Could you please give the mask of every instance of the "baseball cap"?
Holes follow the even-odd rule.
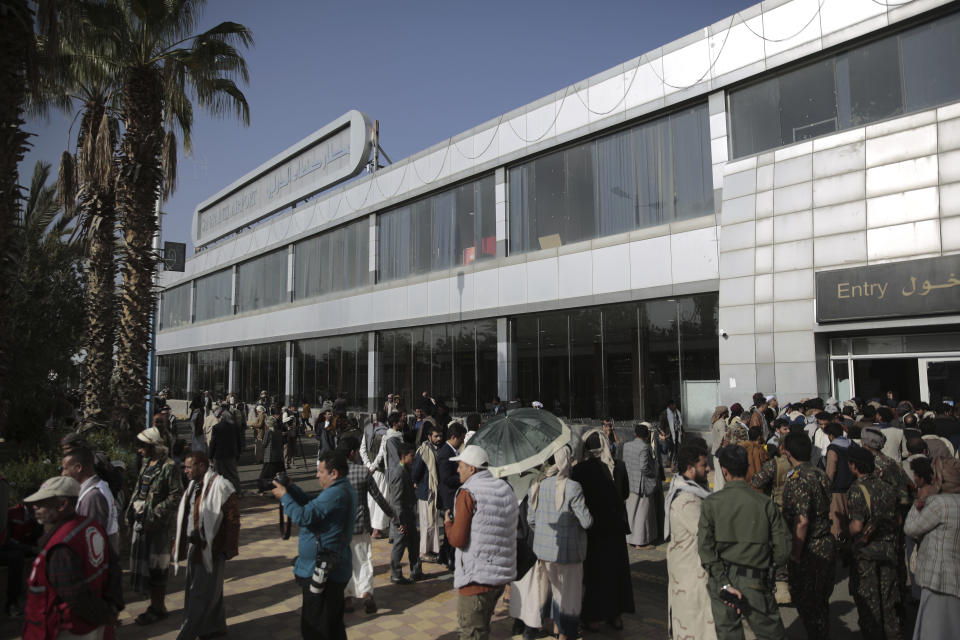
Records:
[[[488,463],[488,456],[486,451],[481,447],[477,445],[466,445],[460,455],[450,458],[451,461],[462,461],[471,466],[476,467],[485,467]]]
[[[56,476],[46,480],[41,486],[38,491],[25,498],[23,502],[28,503],[38,502],[53,497],[78,497],[80,492],[80,485],[75,479],[65,476]]]

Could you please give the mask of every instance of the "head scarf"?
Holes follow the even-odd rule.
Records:
[[[728,412],[727,406],[717,405],[711,418],[711,425],[723,416],[723,414]]]
[[[592,457],[599,457],[609,470],[612,478],[614,470],[614,461],[608,445],[606,437],[602,429],[594,427],[585,432],[582,436],[582,440],[585,444],[588,438],[592,435],[596,433],[600,439],[601,445],[599,449],[584,449],[584,459]]]
[[[861,441],[864,446],[876,451],[882,449],[886,441],[886,438],[884,434],[878,430],[873,428],[864,428],[861,433]]]
[[[960,493],[960,460],[953,458],[938,458],[934,460],[934,467],[936,475],[940,481],[940,489],[941,493],[947,493],[956,494]]]
[[[555,465],[547,466],[532,486],[530,490],[529,508],[535,512],[538,504],[539,492],[542,481],[546,478],[555,475],[557,476],[555,491],[555,508],[559,511],[562,506],[565,492],[566,481],[569,476],[571,465],[571,452],[568,446],[565,445],[553,454]]]

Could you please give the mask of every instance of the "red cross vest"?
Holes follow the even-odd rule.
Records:
[[[92,594],[102,597],[107,585],[109,560],[105,533],[99,524],[90,517],[75,516],[59,528],[50,538],[34,562],[28,581],[28,595],[25,613],[25,622],[22,634],[23,640],[53,640],[63,630],[78,636],[91,632],[98,627],[75,615],[67,604],[61,600],[54,591],[47,577],[47,555],[55,546],[64,545],[73,550],[82,562],[84,581]]]

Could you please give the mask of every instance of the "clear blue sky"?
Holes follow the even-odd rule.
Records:
[[[200,28],[204,29],[225,20],[240,22],[253,30],[256,45],[246,53],[251,83],[243,89],[250,104],[251,122],[247,129],[234,119],[215,120],[196,110],[192,155],[180,159],[177,191],[164,206],[164,240],[190,242],[190,223],[197,204],[266,160],[352,108],[381,122],[381,144],[394,162],[438,142],[724,18],[755,3],[748,0],[603,1],[539,0],[354,1],[308,0],[210,0]],[[67,142],[71,116],[54,115],[48,119],[28,121],[34,147],[21,167],[21,184],[27,184],[35,160],[44,160],[56,166]]]

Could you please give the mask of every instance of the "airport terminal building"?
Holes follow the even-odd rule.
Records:
[[[960,388],[960,3],[941,0],[768,0],[381,169],[343,183],[365,167],[371,149],[370,118],[352,111],[251,172],[198,207],[192,225],[196,252],[182,273],[162,273],[156,384],[180,399],[204,389],[221,398],[230,389],[249,402],[262,391],[289,401],[317,403],[343,392],[354,409],[371,410],[391,391],[411,401],[424,390],[445,400],[455,413],[488,409],[493,397],[534,401],[569,419],[656,417],[670,397],[679,401],[689,423],[704,424],[716,403],[746,402],[758,390],[788,401],[810,396],[878,396],[890,388],[911,399],[954,400]]]

